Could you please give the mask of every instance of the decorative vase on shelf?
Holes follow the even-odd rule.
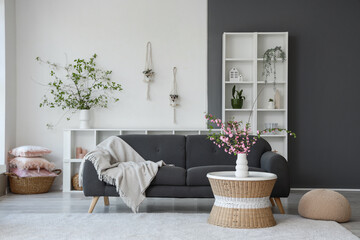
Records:
[[[274,102],[275,106],[275,109],[280,109],[280,100],[281,98],[280,93],[277,89],[275,92],[274,98],[275,104]]]
[[[79,117],[80,125],[80,129],[89,129],[90,127],[90,110],[88,109],[83,109],[79,111]]]
[[[237,154],[236,167],[235,176],[239,178],[243,178],[248,177],[249,172],[248,171],[248,164],[247,157],[246,153],[239,153]]]

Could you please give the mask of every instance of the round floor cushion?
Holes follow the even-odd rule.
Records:
[[[345,222],[349,221],[351,214],[351,210],[350,205],[348,201],[344,196],[337,192],[331,190],[321,189],[312,190],[305,194],[300,200],[298,207],[298,211],[301,216],[307,218],[318,220],[330,220],[338,222]]]

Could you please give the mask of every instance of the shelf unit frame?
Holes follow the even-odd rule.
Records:
[[[229,116],[238,115],[239,119],[235,118],[235,120],[239,120],[241,118],[240,114],[248,114],[252,111],[252,116],[250,120],[254,135],[259,130],[264,130],[259,125],[262,116],[268,114],[276,114],[280,115],[279,120],[284,123],[278,127],[288,129],[288,61],[289,57],[288,52],[288,32],[224,32],[222,39],[222,121],[228,121]],[[270,87],[273,83],[273,79],[268,79],[267,84],[269,86],[264,86],[265,82],[262,78],[262,76],[258,76],[258,68],[262,67],[263,57],[258,55],[264,53],[258,51],[260,47],[264,48],[266,46],[260,46],[259,39],[266,42],[266,38],[277,38],[281,39],[282,47],[286,54],[286,61],[283,63],[280,61],[276,64],[283,64],[282,74],[282,78],[276,81],[277,87],[282,88],[283,92],[281,109],[267,109],[258,107],[258,103],[257,101],[251,111],[251,107],[255,100],[258,94],[258,91],[263,87]],[[241,88],[247,88],[251,87],[251,91],[252,97],[250,107],[246,107],[246,109],[230,109],[226,101],[230,99],[226,94],[226,88],[231,86],[231,85],[235,84]],[[227,76],[227,68],[230,63],[232,67],[235,61],[240,64],[252,62],[252,78],[241,82],[228,81]],[[277,135],[264,135],[263,137],[272,145],[276,145],[280,148],[278,152],[287,159],[288,153],[288,136],[285,134],[279,134]],[[235,40],[228,40],[231,38],[240,39],[243,37],[249,45],[250,43],[249,39],[252,38],[251,46],[240,46],[245,49],[246,49],[246,56],[234,56],[234,54],[230,48],[233,47],[238,48],[238,45],[234,45]],[[247,47],[251,47],[251,57],[247,55],[250,51]],[[231,56],[226,55],[230,52]],[[226,43],[230,42],[230,46]],[[239,50],[235,48],[235,52]],[[241,39],[238,43],[241,44]],[[276,47],[274,45],[270,47]]]

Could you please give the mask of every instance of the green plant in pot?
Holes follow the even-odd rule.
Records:
[[[242,95],[243,91],[242,88],[240,91],[236,90],[236,86],[234,85],[232,89],[232,97],[231,102],[232,108],[237,109],[241,109],[243,107],[243,103],[245,99],[245,96]]]

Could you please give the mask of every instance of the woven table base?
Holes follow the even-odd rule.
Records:
[[[274,226],[277,224],[276,223],[271,210],[271,204],[269,198],[276,180],[277,179],[265,180],[232,180],[216,179],[209,177],[211,187],[216,199],[208,220],[208,223],[222,227],[235,228],[264,228]]]
[[[234,228],[264,228],[274,226],[277,224],[273,216],[271,208],[257,209],[242,209],[224,208],[216,206],[213,206],[208,221],[208,223],[219,226],[223,227]]]

